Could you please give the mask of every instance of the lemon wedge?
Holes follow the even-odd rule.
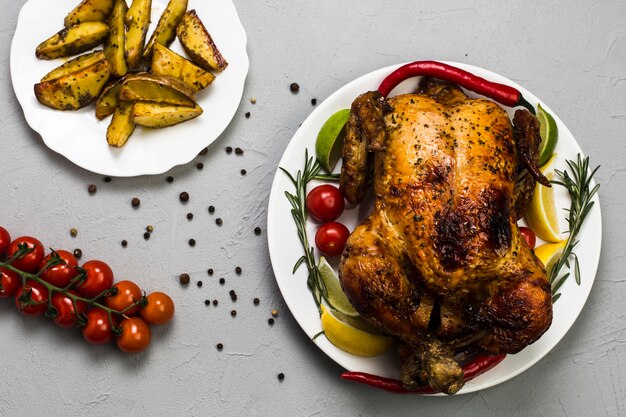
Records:
[[[331,174],[339,159],[341,152],[341,148],[345,134],[345,126],[348,120],[350,113],[350,109],[342,109],[330,116],[323,125],[318,134],[315,147],[316,151],[316,156],[322,168]]]
[[[557,262],[562,256],[567,240],[563,240],[557,243],[550,243],[539,246],[535,249],[535,254],[541,261],[544,265],[546,272],[549,278],[552,269]]]
[[[326,299],[332,308],[348,316],[355,317],[359,315],[352,305],[343,291],[337,275],[324,256],[320,257],[318,268],[322,279],[326,287],[328,296]]]
[[[562,240],[559,227],[557,211],[556,211],[553,188],[544,186],[537,182],[532,199],[525,216],[529,226],[536,234],[540,238],[548,242],[559,242]],[[552,179],[554,174],[551,172],[546,175],[549,181]]]
[[[351,326],[339,320],[322,304],[321,324],[325,335],[331,343],[342,350],[357,356],[368,357],[378,356],[386,351],[392,345],[392,339],[386,336],[370,333]]]
[[[540,135],[542,140],[538,150],[539,154],[539,158],[538,165],[541,167],[545,165],[554,153],[558,140],[558,128],[555,120],[552,115],[547,112],[539,105],[538,106],[537,117],[540,123]]]

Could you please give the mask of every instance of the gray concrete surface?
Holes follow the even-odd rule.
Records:
[[[114,348],[86,346],[77,332],[60,330],[46,320],[20,317],[6,300],[0,300],[0,416],[48,415],[53,416],[219,416],[626,416],[626,355],[624,253],[626,187],[626,7],[625,1],[523,2],[304,1],[234,1],[249,37],[250,70],[243,101],[231,125],[205,156],[162,175],[104,182],[101,176],[82,170],[48,149],[28,126],[12,90],[9,72],[9,47],[22,1],[2,0],[0,18],[0,223],[16,235],[29,233],[58,248],[82,248],[85,259],[100,258],[110,263],[119,278],[133,278],[147,289],[164,289],[174,297],[178,307],[175,323],[155,331],[153,348],[146,354],[128,357]],[[499,72],[527,86],[562,117],[594,164],[603,164],[597,178],[601,185],[604,232],[602,256],[595,286],[579,319],[561,343],[539,363],[515,379],[482,392],[450,398],[426,398],[391,395],[339,380],[340,369],[308,340],[284,305],[270,266],[265,233],[266,203],[279,158],[296,129],[312,110],[310,98],[324,99],[342,85],[371,70],[421,57],[467,62]],[[181,289],[174,276],[189,271],[193,285]],[[244,156],[226,155],[225,146],[244,148]],[[281,312],[273,328],[266,323],[274,307]],[[143,231],[148,223],[156,228],[150,240],[144,242]],[[138,210],[131,209],[130,200],[137,195],[143,202]],[[178,201],[181,190],[192,196],[185,206]],[[205,307],[204,299],[219,299],[219,307]],[[289,91],[291,81],[301,84],[297,96]],[[92,197],[86,191],[91,182],[99,187]],[[228,290],[235,289],[239,298],[233,305]],[[264,228],[261,237],[253,234],[255,225]],[[80,231],[75,239],[69,236],[71,226]],[[189,237],[198,240],[194,249],[187,245]],[[209,204],[217,207],[214,216],[207,213]],[[224,219],[222,228],[215,225],[216,216]],[[196,214],[191,222],[184,217],[188,211]],[[214,348],[219,341],[225,345],[221,353]],[[236,265],[244,268],[241,276],[234,273]],[[207,267],[216,270],[212,278],[206,274]],[[128,239],[128,249],[120,246],[121,239]],[[260,306],[253,306],[252,298],[260,297]],[[278,372],[286,374],[283,382],[277,381]],[[243,167],[249,172],[244,178],[238,173]],[[223,287],[217,283],[219,276],[227,280]],[[172,184],[165,182],[168,175],[176,177]],[[238,312],[236,319],[229,314],[234,307]],[[203,171],[194,165],[203,161]]]

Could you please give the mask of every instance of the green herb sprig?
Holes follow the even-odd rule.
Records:
[[[565,245],[562,255],[551,270],[549,279],[552,286],[552,293],[553,303],[561,297],[559,290],[572,273],[568,272],[559,277],[559,274],[564,265],[570,268],[570,259],[573,258],[575,282],[580,285],[581,281],[579,261],[574,249],[579,242],[578,235],[584,222],[594,205],[593,198],[599,188],[599,183],[591,188],[592,178],[599,168],[599,165],[589,173],[589,157],[582,158],[579,153],[576,161],[566,160],[572,175],[566,171],[554,170],[561,180],[553,180],[552,183],[560,185],[566,188],[571,198],[571,204],[569,209],[565,209],[568,213],[569,236]]]

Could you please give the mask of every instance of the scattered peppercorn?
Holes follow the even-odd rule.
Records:
[[[192,220],[193,218],[193,213],[189,212],[191,213],[187,213],[186,217],[188,220]]]
[[[279,381],[283,381],[285,377],[284,372],[283,374],[282,372],[278,374],[277,377]]]
[[[189,194],[186,192],[181,192],[179,196],[180,201],[183,202],[187,202],[189,199]]]
[[[216,221],[215,221],[218,226],[220,226],[224,223],[223,222],[221,218],[217,218]]]
[[[168,176],[166,179],[167,182],[172,183],[174,181],[174,177],[172,176]]]
[[[181,273],[179,277],[180,284],[184,285],[188,285],[190,281],[190,277],[188,273]]]
[[[198,170],[202,170],[204,166],[202,162],[198,162],[196,165],[196,167]]]
[[[227,146],[226,149],[226,153],[228,154],[232,153],[233,149],[231,146]]]
[[[127,240],[122,240],[121,242],[121,246],[125,248],[125,246],[126,248],[128,244]]]
[[[193,247],[197,244],[196,243],[195,239],[189,239],[190,240],[188,242],[189,246]]]
[[[216,299],[214,299],[212,303],[214,305],[212,306],[217,306],[218,304],[218,300]]]
[[[140,203],[140,199],[136,197],[134,197],[133,199],[132,197],[131,203],[132,207],[139,207]]]
[[[78,232],[76,228],[71,228],[70,230],[70,234],[72,237],[76,237]]]
[[[202,287],[203,283],[200,279],[197,283],[197,287],[200,288]]]
[[[230,294],[231,299],[233,302],[237,300],[237,296],[235,291],[234,290],[230,290],[229,294]]]
[[[231,315],[232,317],[236,317],[237,313],[237,311],[235,310],[231,310]]]
[[[78,248],[76,248],[73,253],[76,258],[79,259],[82,257],[82,250]]]
[[[211,302],[209,299],[206,299],[204,302],[204,303],[206,306],[210,306]]]
[[[251,104],[256,104],[257,101],[256,98],[254,98],[254,97],[250,99]]]
[[[235,154],[238,155],[243,155],[244,151],[240,148],[238,147],[236,148],[235,149]]]
[[[208,275],[211,276],[213,275],[214,271],[212,268],[209,268],[207,271]]]
[[[207,154],[208,152],[208,147],[206,147],[202,149],[199,153],[199,155],[203,156]]]
[[[278,315],[278,310],[274,309],[271,311],[271,315],[274,317],[277,317]]]
[[[274,320],[273,318],[269,318],[268,320],[268,324],[271,326],[275,325],[274,324]]]
[[[144,235],[143,236],[145,240],[149,240],[151,235],[149,232],[144,232]]]
[[[108,176],[107,176],[105,177],[104,178],[104,182],[109,183],[112,181],[112,178]]]
[[[240,275],[242,272],[242,268],[238,266],[235,269],[236,274]]]
[[[254,305],[257,306],[258,306],[260,302],[259,298],[254,298],[253,301]]]
[[[240,172],[242,176],[245,176],[247,172],[245,169],[241,169],[241,170]]]
[[[88,190],[89,194],[93,194],[96,193],[97,189],[97,186],[95,184],[91,184],[88,186]]]
[[[211,205],[211,206],[208,207],[208,212],[210,213],[214,213],[215,211],[215,207]]]
[[[317,103],[317,99],[316,98],[312,98],[311,101],[311,103],[314,107]]]
[[[261,229],[261,228],[257,226],[257,227],[254,228],[254,231],[255,235],[260,235],[262,230]]]
[[[218,351],[221,351],[223,349],[223,345],[222,343],[218,343],[216,346]]]
[[[245,113],[245,117],[248,118],[250,118],[251,113],[249,111]]]
[[[149,226],[146,226],[146,231],[150,233],[152,233],[154,229],[155,228],[151,225],[147,225]]]
[[[225,280],[224,278],[220,278],[219,282],[222,286],[223,285],[225,284]]]
[[[291,92],[295,93],[299,91],[299,86],[296,82],[290,84],[290,88]]]

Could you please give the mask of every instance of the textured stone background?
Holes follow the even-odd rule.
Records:
[[[82,170],[48,149],[26,123],[12,89],[9,71],[10,43],[22,1],[2,0],[0,18],[0,111],[2,122],[0,137],[0,222],[14,234],[34,234],[51,247],[83,249],[84,259],[99,258],[109,262],[119,278],[135,279],[149,289],[163,288],[175,298],[178,308],[175,323],[156,332],[152,349],[144,355],[127,356],[110,347],[88,347],[77,332],[59,330],[46,320],[21,317],[6,301],[0,302],[0,416],[162,415],[289,416],[389,415],[502,416],[626,416],[626,355],[624,253],[626,226],[623,213],[626,166],[626,9],[625,1],[521,2],[305,1],[234,1],[249,38],[250,69],[243,100],[233,122],[205,156],[162,175],[102,182],[102,177]],[[601,262],[593,291],[582,314],[563,341],[539,363],[515,379],[479,393],[449,398],[394,396],[338,380],[339,368],[310,342],[287,311],[273,277],[266,244],[266,201],[279,158],[296,129],[312,110],[310,98],[322,100],[342,85],[373,69],[419,58],[433,58],[465,62],[488,68],[520,82],[544,100],[564,120],[594,164],[603,164],[598,174],[605,228]],[[174,277],[184,271],[191,273],[193,284],[182,289]],[[230,317],[229,289],[237,290],[237,318]],[[226,155],[225,146],[242,146],[245,156]],[[272,307],[281,313],[274,327],[266,325]],[[144,226],[155,226],[151,240],[143,241]],[[141,208],[133,211],[129,202],[135,195],[142,200]],[[192,195],[184,207],[177,199],[182,190]],[[90,182],[98,185],[98,193],[91,197],[85,189]],[[221,300],[218,308],[203,305],[206,298]],[[302,86],[294,96],[288,88],[293,80]],[[254,226],[263,226],[263,236],[253,235]],[[206,212],[210,203],[218,209],[213,217]],[[71,226],[80,230],[76,239],[69,236]],[[192,249],[185,242],[192,237],[199,243]],[[221,228],[213,222],[218,215],[225,220]],[[233,273],[236,265],[244,268],[241,277]],[[173,185],[164,181],[167,174],[176,177]],[[211,266],[217,272],[211,278],[204,272]],[[287,376],[281,384],[275,376],[281,371]],[[196,215],[191,223],[184,217],[188,211]],[[130,241],[127,250],[120,247],[122,238]],[[224,352],[215,351],[217,342],[225,344]],[[195,168],[197,160],[205,163],[202,172]],[[261,306],[252,306],[253,297],[261,298]],[[226,286],[217,284],[218,277],[226,278]],[[205,282],[198,290],[196,280]]]

